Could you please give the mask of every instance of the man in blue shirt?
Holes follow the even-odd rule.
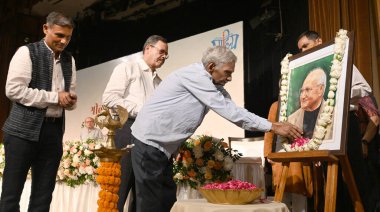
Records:
[[[137,211],[169,211],[176,200],[176,186],[172,178],[172,156],[184,141],[192,135],[203,120],[209,109],[246,130],[272,131],[277,134],[293,139],[301,137],[302,131],[295,126],[288,123],[272,123],[238,106],[232,101],[230,96],[223,86],[231,80],[237,58],[232,51],[224,47],[218,46],[207,49],[203,55],[201,63],[196,63],[179,69],[165,78],[142,108],[131,128],[133,137],[132,141],[135,145],[131,153],[133,168],[135,172],[136,186]]]

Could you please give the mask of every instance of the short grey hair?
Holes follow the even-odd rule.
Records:
[[[321,67],[317,67],[319,68],[316,68],[309,72],[308,76],[311,75],[315,75],[320,77],[318,79],[317,77],[318,83],[319,85],[323,85],[326,86],[327,77],[325,72]]]
[[[65,26],[72,28],[76,27],[75,26],[73,21],[71,18],[60,12],[52,11],[54,12],[49,13],[46,19],[46,22],[49,27],[54,26],[52,25]]]
[[[236,55],[229,49],[224,46],[213,46],[215,47],[210,47],[203,53],[202,62],[205,68],[211,62],[215,63],[216,67],[220,68],[219,67],[227,63],[231,63],[232,62],[236,63],[237,59]]]
[[[145,50],[145,48],[149,45],[155,45],[158,41],[162,41],[163,43],[167,44],[167,39],[159,35],[151,35],[146,41],[143,46],[143,54]]]

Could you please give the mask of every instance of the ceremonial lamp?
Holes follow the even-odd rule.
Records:
[[[118,105],[117,108],[110,108],[103,106],[103,110],[95,116],[95,122],[101,129],[104,127],[108,128],[107,139],[105,145],[98,149],[92,151],[99,157],[100,161],[100,165],[97,169],[97,176],[96,180],[99,184],[101,188],[99,194],[99,198],[97,202],[98,206],[98,212],[108,211],[117,212],[117,203],[119,198],[118,194],[120,182],[121,182],[120,177],[121,173],[120,160],[123,155],[129,153],[134,144],[128,145],[121,149],[116,149],[114,139],[115,133],[115,129],[120,128],[124,125],[128,118],[128,113],[126,109]]]
[[[101,162],[119,162],[121,158],[124,154],[129,153],[133,145],[128,145],[125,147],[120,149],[116,149],[114,140],[115,134],[115,129],[121,128],[125,123],[128,119],[128,111],[124,108],[118,105],[116,109],[114,108],[109,108],[105,106],[102,106],[103,110],[95,116],[95,122],[101,129],[104,127],[108,129],[107,138],[105,145],[98,149],[95,149],[94,152],[100,159]]]

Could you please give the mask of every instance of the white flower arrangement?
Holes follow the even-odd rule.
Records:
[[[89,139],[85,141],[68,141],[64,142],[63,147],[63,154],[60,163],[56,178],[56,181],[65,183],[67,185],[73,187],[83,184],[88,183],[92,183],[96,184],[96,170],[99,166],[99,158],[91,150],[100,148],[100,142],[92,139]],[[0,177],[2,177],[4,172],[5,164],[5,152],[3,143],[0,143]],[[31,177],[31,170],[29,170],[27,177],[29,180]]]
[[[341,75],[342,67],[342,62],[346,46],[346,43],[348,38],[346,30],[340,29],[337,33],[335,40],[334,51],[334,55],[330,72],[330,84],[328,93],[327,104],[324,108],[321,114],[316,123],[315,130],[312,139],[308,140],[307,142],[303,142],[299,145],[293,145],[289,144],[286,138],[282,137],[281,142],[285,150],[289,152],[294,151],[298,151],[317,150],[322,143],[325,136],[327,127],[332,121],[335,102],[335,95],[337,88],[339,79]],[[287,113],[286,115],[288,99],[289,72],[290,74],[289,65],[289,57],[293,55],[287,54],[284,58],[281,63],[281,76],[280,99],[280,108],[279,121],[283,122],[287,120]]]
[[[3,143],[0,143],[0,177],[4,176],[3,175],[4,170],[5,166],[5,152]]]
[[[4,144],[2,143],[0,143],[0,178],[4,177],[3,176],[5,165],[5,153]],[[28,179],[31,179],[31,169],[29,169],[27,176]]]
[[[62,159],[61,160],[57,174],[56,180],[63,182],[69,186],[74,187],[83,184],[88,183],[92,183],[96,184],[96,170],[99,166],[99,159],[92,150],[100,148],[100,144],[97,140],[89,139],[85,141],[66,141],[64,142]]]

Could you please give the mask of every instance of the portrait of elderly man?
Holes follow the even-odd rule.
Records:
[[[300,108],[293,113],[288,117],[288,122],[292,123],[302,129],[304,133],[302,137],[308,138],[312,138],[313,136],[315,126],[318,119],[326,103],[324,100],[324,93],[326,86],[327,77],[325,71],[319,67],[312,70],[306,77],[300,90],[300,94],[299,98],[300,104]],[[327,128],[326,134],[324,139],[332,139],[332,122]]]

